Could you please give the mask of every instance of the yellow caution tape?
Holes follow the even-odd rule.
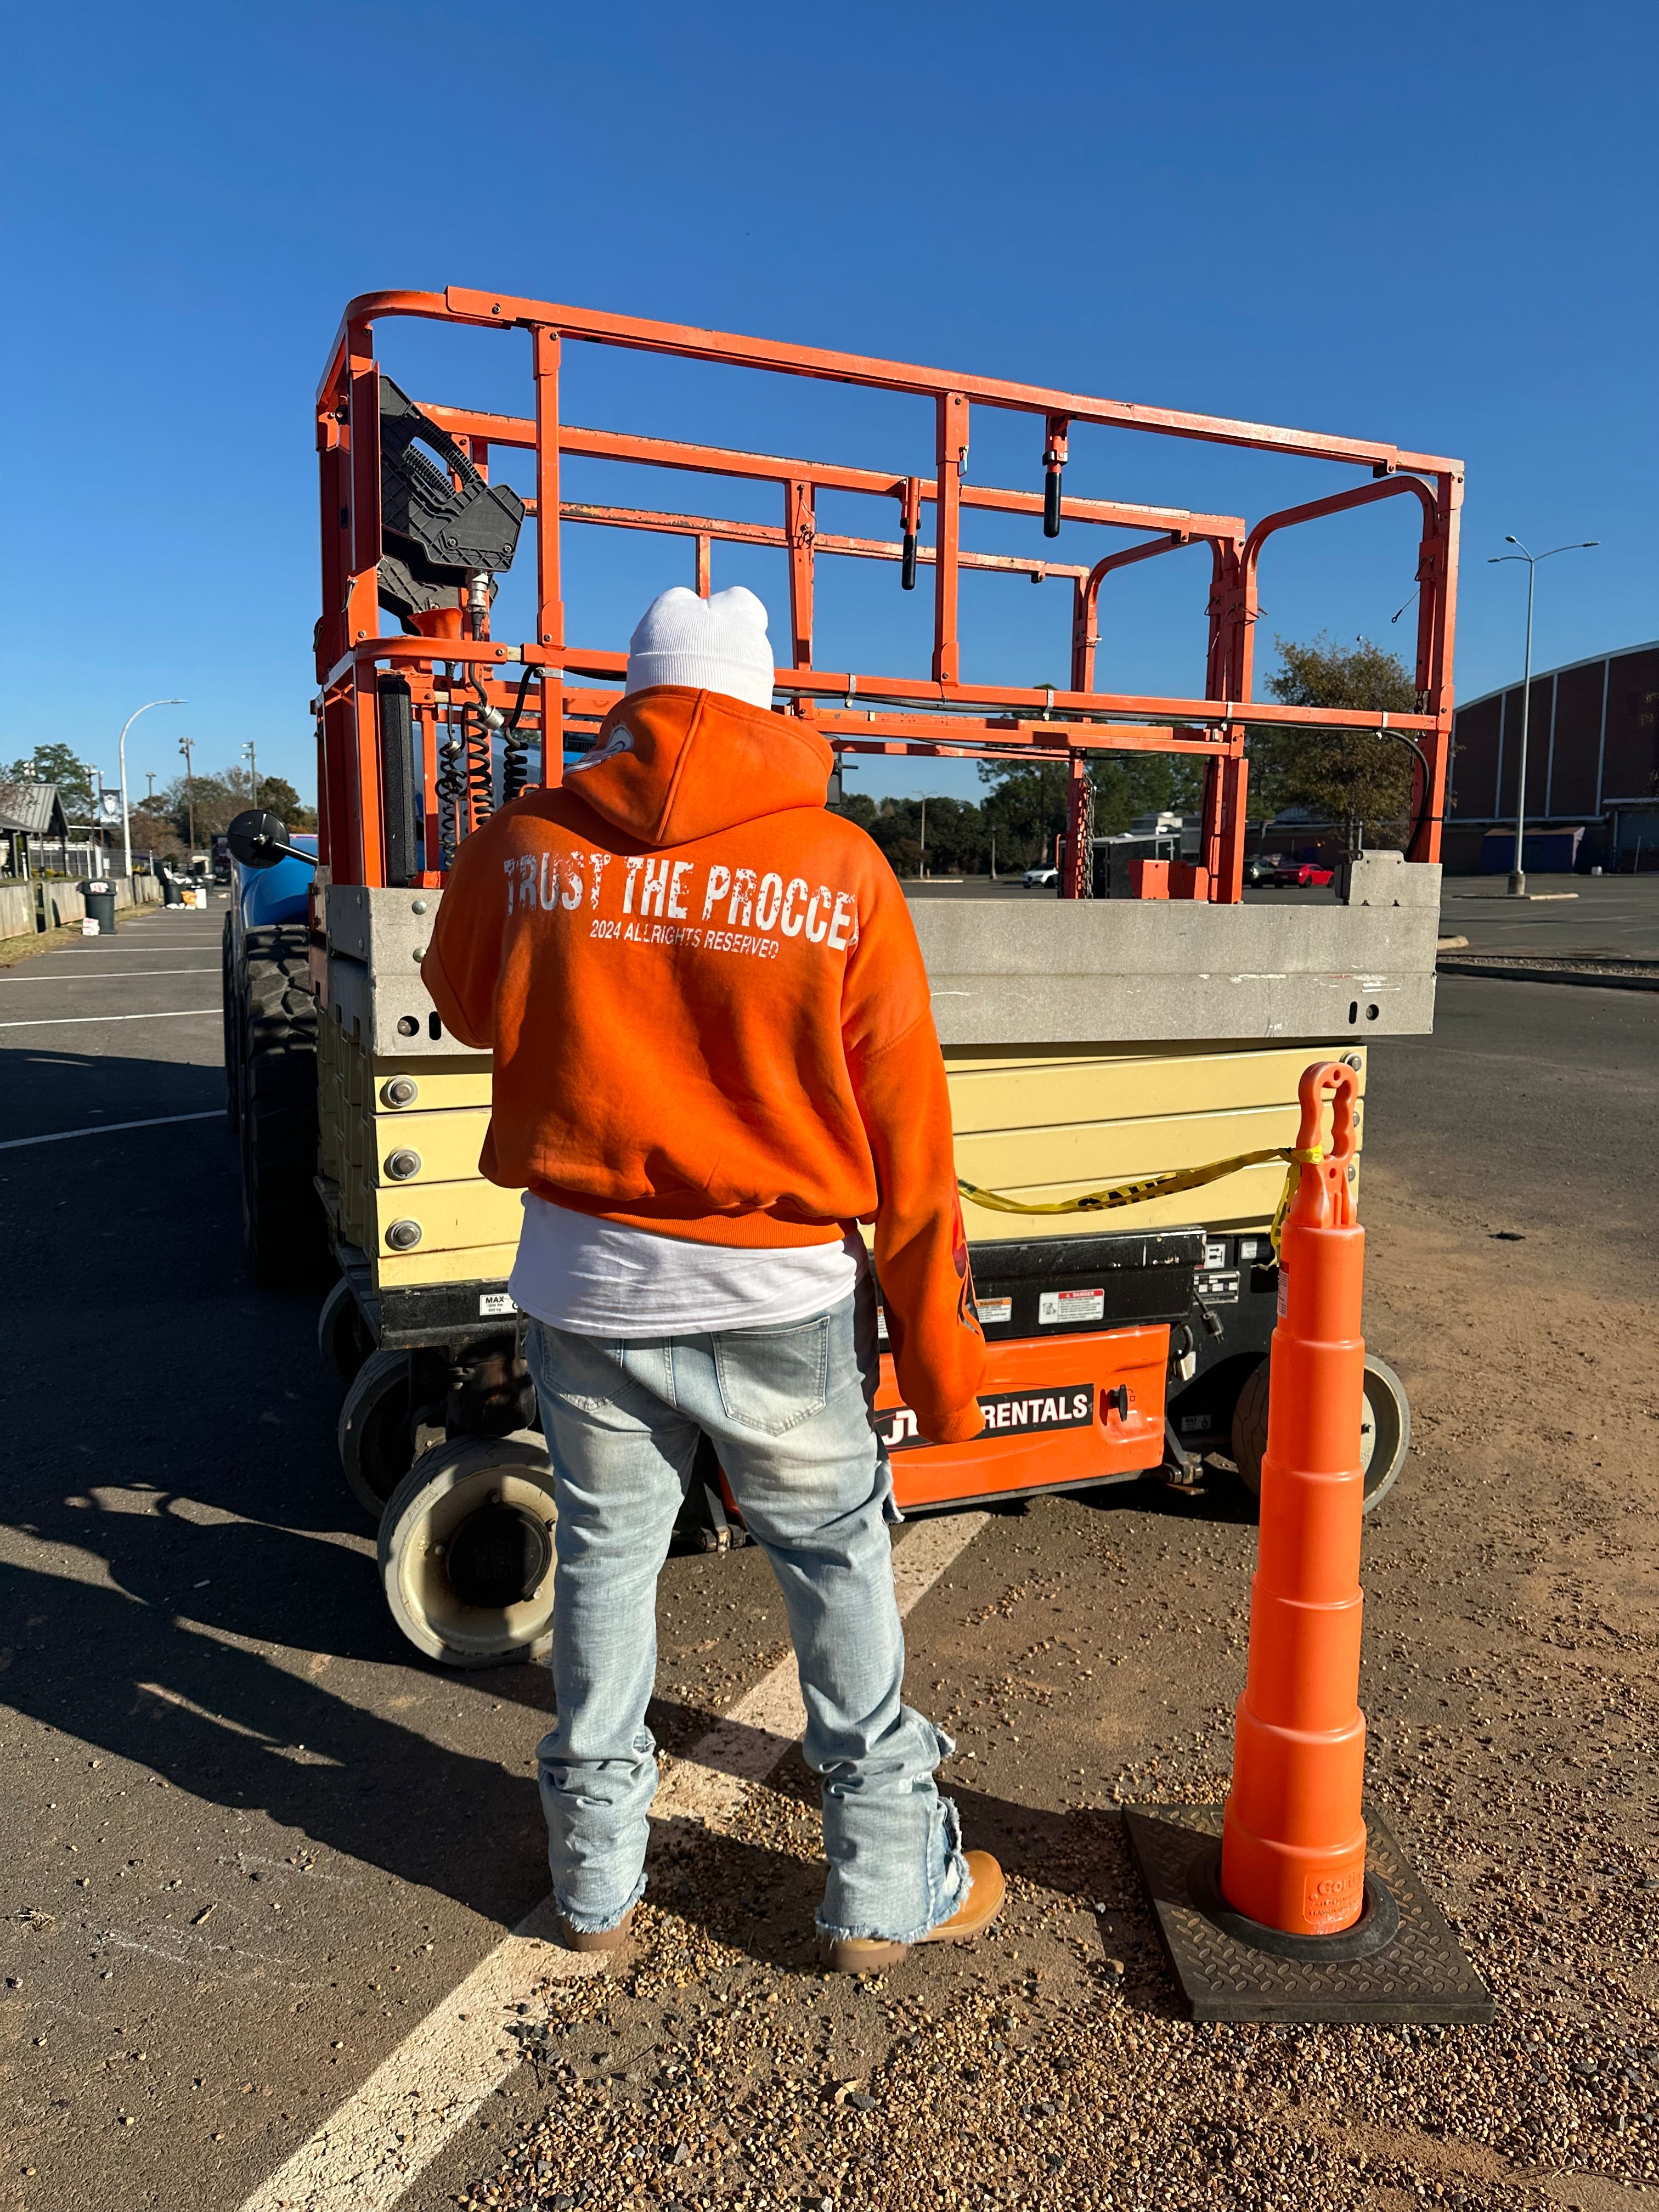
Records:
[[[1300,1178],[1301,1165],[1317,1164],[1324,1156],[1322,1146],[1316,1146],[1304,1150],[1292,1148],[1288,1154],[1290,1164],[1269,1232],[1273,1249],[1277,1259],[1279,1254],[1281,1232],[1285,1218]]]
[[[1287,1163],[1286,1180],[1269,1233],[1276,1253],[1283,1220],[1298,1180],[1301,1165],[1315,1164],[1323,1158],[1322,1146],[1306,1148],[1277,1147],[1251,1152],[1198,1167],[1169,1172],[1094,1191],[1067,1201],[1024,1202],[979,1188],[958,1177],[958,1192],[970,1202],[986,1209],[1028,1216],[1058,1215],[1116,1210],[1202,1187],[1247,1168],[1279,1161]]]

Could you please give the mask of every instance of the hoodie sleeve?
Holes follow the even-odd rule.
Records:
[[[899,1385],[923,1433],[936,1443],[967,1441],[984,1426],[976,1395],[986,1364],[956,1182],[950,1103],[943,1060],[933,1022],[927,974],[902,891],[892,879],[877,885],[848,966],[843,1000],[843,1040],[855,1097],[876,1166],[879,1194],[875,1222],[876,1264]]]

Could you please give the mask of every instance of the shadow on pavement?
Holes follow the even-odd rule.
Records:
[[[243,1269],[235,1140],[222,1124],[206,1121],[111,1133],[0,1156],[7,1365],[15,1382],[7,1425],[6,1537],[0,1540],[0,1632],[5,1701],[18,1711],[219,1805],[258,1808],[321,1843],[510,1923],[544,1888],[544,1845],[532,1777],[446,1747],[382,1710],[392,1691],[421,1689],[423,1671],[387,1617],[364,1528],[340,1478],[333,1436],[337,1407],[315,1348],[316,1300],[259,1292]],[[20,1059],[61,1085],[66,1066],[121,1119],[221,1097],[216,1069],[33,1053],[0,1054],[0,1084]],[[466,1694],[490,1693],[495,1673],[467,1678]],[[339,1667],[337,1690],[319,1677]]]
[[[184,1060],[140,1059],[61,1049],[49,1042],[0,1051],[0,1139],[23,1138],[95,1126],[101,1121],[222,1109],[226,1097],[222,1070]],[[24,1164],[58,1148],[41,1146],[0,1155],[0,1174],[14,1176],[25,1172]],[[66,1024],[64,1034],[85,1039],[87,1030]],[[211,1123],[197,1124],[198,1131],[210,1131]],[[80,1140],[65,1150],[80,1150]]]

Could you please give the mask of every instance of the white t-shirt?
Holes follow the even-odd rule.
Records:
[[[558,1206],[527,1192],[524,1200],[525,1219],[508,1291],[520,1310],[552,1326],[580,1334],[636,1340],[792,1324],[827,1310],[852,1293],[868,1265],[862,1239],[850,1229],[841,1242],[797,1247],[743,1248],[701,1243],[624,1225]]]

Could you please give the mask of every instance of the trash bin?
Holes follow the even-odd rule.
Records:
[[[96,922],[98,933],[113,933],[116,928],[115,914],[115,889],[113,884],[106,878],[81,881],[76,886],[83,898],[87,920]]]
[[[163,903],[166,907],[182,908],[184,903],[183,889],[178,880],[170,873],[164,873],[161,878]]]

